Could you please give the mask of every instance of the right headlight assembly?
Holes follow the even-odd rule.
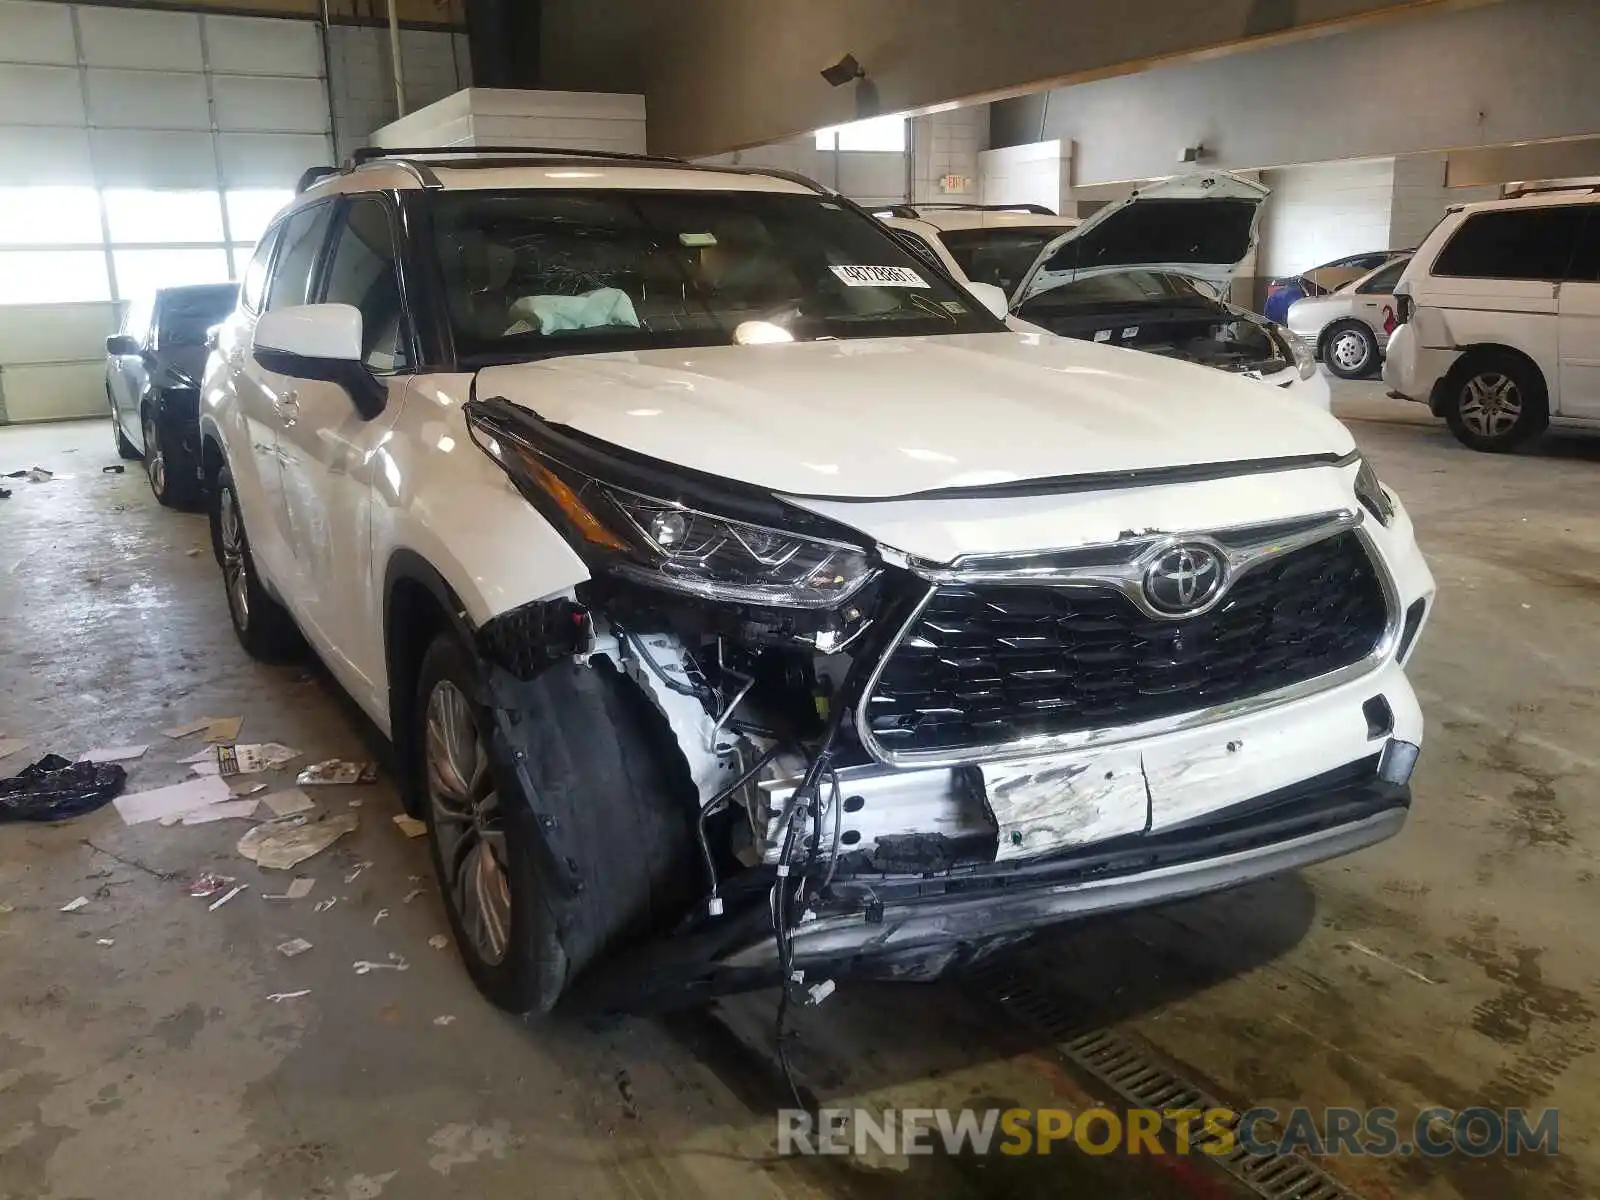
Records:
[[[827,609],[841,603],[867,584],[876,572],[867,550],[858,545],[749,522],[635,491],[587,474],[550,456],[505,417],[474,401],[466,414],[474,442],[507,472],[515,486],[546,515],[559,522],[595,566],[609,574],[651,586],[718,600],[786,608]]]

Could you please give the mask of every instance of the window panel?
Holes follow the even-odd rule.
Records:
[[[278,233],[274,231],[260,241],[253,254],[246,248],[235,247],[234,259],[235,270],[239,272],[239,264],[248,263],[242,270],[241,302],[249,312],[259,312],[264,295],[267,274]]]
[[[259,239],[274,215],[294,198],[294,189],[232,189],[225,194],[229,231],[232,238],[241,242],[253,242]]]
[[[94,189],[90,187],[0,187],[0,244],[19,244],[96,245],[102,242],[99,207]]]
[[[229,269],[227,254],[222,247],[211,249],[179,249],[115,250],[113,256],[119,298],[126,299],[140,296],[164,287],[228,281]]]
[[[0,304],[37,304],[110,300],[111,296],[104,252],[99,250],[75,251],[0,251]]]
[[[859,121],[816,131],[816,149],[823,150],[901,152],[905,150],[905,118],[897,116],[886,116]]]
[[[268,292],[267,310],[307,303],[311,273],[324,238],[332,207],[331,203],[323,203],[314,207],[301,210],[289,219],[280,238],[280,249]]]
[[[1436,276],[1492,278],[1557,281],[1564,278],[1573,255],[1586,210],[1580,206],[1533,207],[1480,212],[1467,217],[1439,254],[1431,272]]]
[[[328,269],[323,301],[353,305],[362,315],[363,360],[370,369],[381,372],[401,371],[409,365],[394,242],[385,205],[375,200],[357,200],[349,207],[343,228],[339,231]]]
[[[113,243],[186,243],[221,241],[223,237],[220,199],[215,191],[182,191],[147,189],[108,189],[104,194],[110,236]]]

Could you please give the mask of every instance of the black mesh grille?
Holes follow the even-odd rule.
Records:
[[[1239,577],[1216,609],[1185,621],[1151,619],[1115,590],[1059,589],[1042,586],[942,586],[894,653],[869,701],[868,715],[875,738],[890,752],[937,751],[993,746],[1020,738],[1123,725],[1171,716],[1272,691],[1359,662],[1375,648],[1388,621],[1384,594],[1375,568],[1356,534],[1347,532],[1273,559]]]

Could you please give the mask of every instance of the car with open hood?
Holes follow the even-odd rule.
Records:
[[[1039,242],[1031,261],[1009,280],[1008,301],[1014,328],[1040,328],[1061,336],[1105,343],[1194,362],[1254,378],[1326,410],[1331,396],[1310,354],[1280,326],[1225,300],[1236,270],[1255,245],[1260,206],[1270,192],[1262,185],[1225,172],[1208,172],[1154,183]],[[927,237],[908,220],[889,220],[904,235]]]
[[[284,654],[299,631],[393,745],[407,810],[427,823],[434,868],[464,966],[492,1002],[521,1013],[569,1005],[640,1009],[773,982],[813,1004],[845,976],[928,978],[1066,920],[1220,889],[1360,849],[1395,834],[1405,822],[1423,720],[1406,671],[1435,592],[1405,511],[1332,417],[1220,370],[1007,327],[1001,316],[837,192],[790,175],[560,149],[372,152],[309,186],[268,228],[208,366],[201,423],[214,549],[234,630],[252,655]]]

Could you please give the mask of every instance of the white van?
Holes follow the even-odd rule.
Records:
[[[1400,326],[1391,337],[1382,376],[1395,393],[1430,405],[1463,444],[1482,451],[1505,452],[1523,444],[1549,427],[1600,428],[1600,191],[1564,191],[1466,205],[1450,211],[1422,244],[1396,288]]]

